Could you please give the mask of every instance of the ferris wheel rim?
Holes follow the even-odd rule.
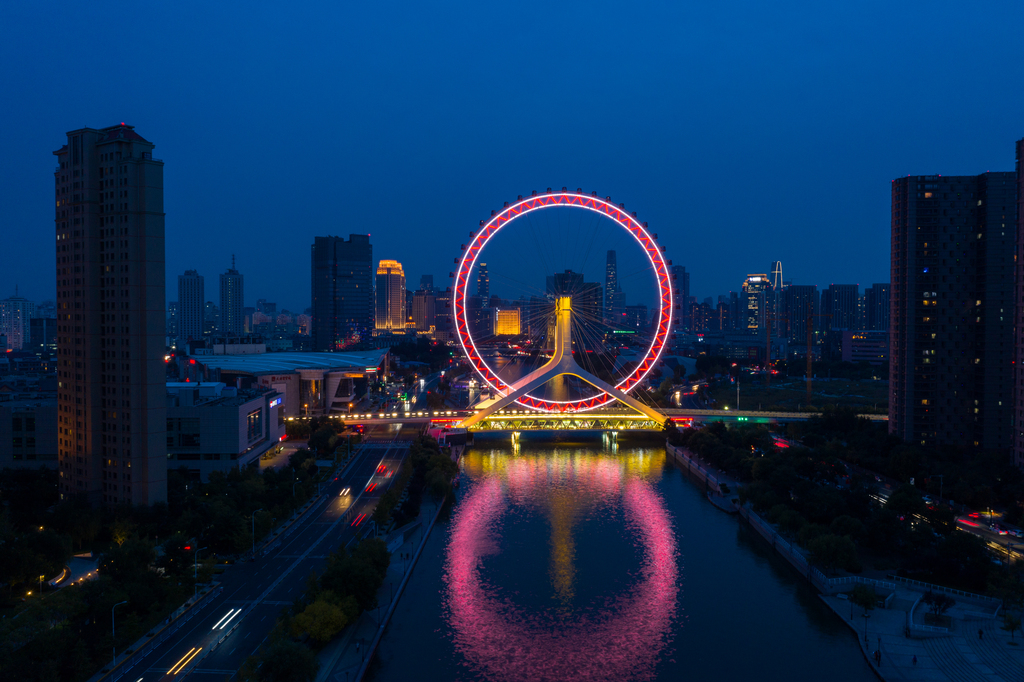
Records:
[[[511,389],[484,360],[469,329],[467,314],[469,275],[487,244],[499,231],[517,218],[535,211],[558,206],[592,211],[609,218],[633,237],[647,257],[659,287],[658,319],[654,334],[643,359],[631,373],[614,385],[616,389],[625,392],[635,388],[654,369],[664,351],[671,328],[673,308],[673,293],[668,263],[663,256],[663,251],[645,225],[641,223],[621,205],[616,206],[608,198],[602,199],[594,193],[589,195],[562,189],[521,197],[497,212],[474,233],[461,258],[455,277],[453,304],[457,335],[464,353],[481,380],[500,395],[506,395]],[[616,399],[602,389],[597,396],[569,401],[548,400],[526,395],[515,402],[521,406],[545,412],[582,412],[594,409]]]

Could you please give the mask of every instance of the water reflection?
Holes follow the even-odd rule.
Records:
[[[470,453],[464,465],[473,485],[458,505],[446,554],[446,617],[456,648],[472,671],[489,680],[594,680],[653,679],[657,662],[667,646],[677,603],[677,551],[671,519],[651,480],[661,472],[665,453],[638,451],[628,456],[603,455],[574,448],[542,456],[509,456],[504,453]],[[550,526],[549,580],[556,609],[535,610],[524,606],[487,576],[484,559],[502,553],[501,534],[503,524],[534,517],[544,518]],[[637,566],[625,588],[598,603],[578,604],[577,575],[588,567],[576,565],[577,529],[586,518],[622,516],[635,549]]]

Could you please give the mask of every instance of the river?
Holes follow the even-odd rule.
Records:
[[[433,530],[391,620],[367,679],[383,682],[574,680],[759,680],[865,682],[875,679],[852,634],[818,599],[814,590],[781,561],[751,529],[706,502],[699,488],[667,460],[659,443],[608,446],[600,442],[560,443],[526,440],[514,448],[507,438],[480,437],[466,454],[456,502]]]

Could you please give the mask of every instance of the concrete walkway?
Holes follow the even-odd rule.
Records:
[[[317,656],[321,666],[315,682],[354,682],[378,630],[382,627],[381,620],[386,624],[386,617],[393,600],[400,598],[399,589],[403,579],[413,569],[413,559],[423,537],[436,515],[439,506],[425,494],[418,519],[409,525],[412,529],[401,546],[393,551],[387,574],[377,595],[379,608],[362,614],[356,623],[347,627],[340,636],[327,645]]]
[[[906,680],[929,682],[1024,682],[1024,642],[1019,638],[1012,640],[1009,633],[1001,629],[1002,618],[978,620],[958,617],[964,614],[951,610],[952,626],[948,634],[935,633],[929,637],[906,636],[909,610],[922,593],[900,587],[891,602],[891,608],[870,610],[867,620],[867,642],[865,642],[865,621],[862,609],[837,596],[820,596],[822,600],[855,631],[864,655],[881,678],[887,682]],[[881,664],[876,664],[873,653],[881,650]],[[918,624],[922,608],[919,604],[914,620]],[[979,639],[979,628],[984,632]]]

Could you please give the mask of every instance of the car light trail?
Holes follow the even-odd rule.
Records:
[[[236,610],[230,608],[229,611],[210,629],[215,630]]]
[[[175,675],[179,672],[203,649],[201,648],[193,648],[174,665],[167,673],[171,675]]]
[[[364,513],[358,516],[354,520],[350,525],[354,527],[359,525],[363,519],[368,515]]]
[[[219,629],[222,630],[236,617],[240,614],[242,609],[240,607],[235,613],[229,617]]]
[[[375,488],[377,485],[377,483],[370,483],[365,490],[365,492],[372,492]]]

